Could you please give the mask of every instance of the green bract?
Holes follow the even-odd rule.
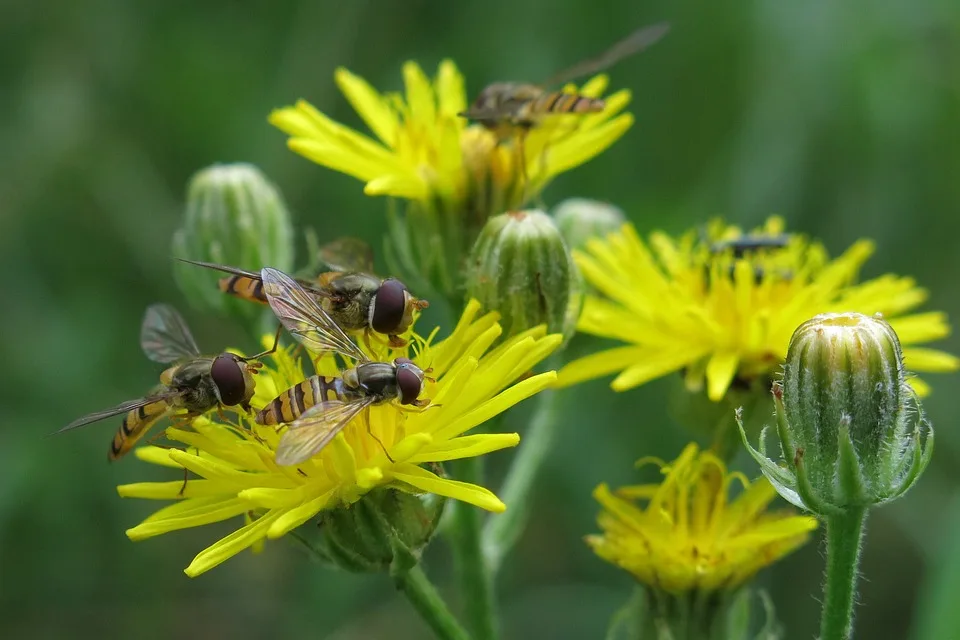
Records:
[[[559,203],[553,210],[552,214],[557,226],[570,249],[583,249],[590,238],[604,237],[608,234],[619,230],[626,221],[625,217],[621,209],[611,204],[599,201],[582,198],[570,198]]]
[[[746,446],[780,494],[791,503],[824,516],[888,502],[902,495],[915,483],[929,461],[933,450],[933,430],[924,418],[917,396],[906,382],[901,349],[896,333],[884,319],[853,313],[819,315],[801,325],[792,336],[781,382],[774,385],[773,390],[783,462],[782,466],[767,458],[762,435],[759,451]]]

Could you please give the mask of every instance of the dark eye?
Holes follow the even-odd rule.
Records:
[[[400,404],[412,404],[417,400],[422,389],[423,379],[423,373],[416,365],[403,363],[397,369],[397,383],[400,393]]]
[[[375,298],[371,324],[373,329],[379,333],[389,334],[397,331],[403,320],[406,304],[406,287],[398,280],[390,278],[382,281]]]
[[[224,353],[215,358],[211,370],[211,377],[218,390],[222,404],[229,406],[237,405],[244,400],[246,385],[242,364],[231,354]]]

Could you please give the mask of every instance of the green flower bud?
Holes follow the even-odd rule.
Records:
[[[933,430],[923,417],[921,405],[905,378],[901,348],[896,332],[882,318],[853,313],[819,315],[801,325],[791,338],[782,381],[773,387],[780,441],[785,468],[766,458],[761,435],[761,451],[749,449],[780,494],[793,504],[825,516],[888,502],[902,495],[915,483],[931,458],[933,447]]]
[[[278,190],[255,166],[248,164],[218,164],[199,171],[192,178],[188,186],[187,203],[183,225],[173,236],[172,252],[175,257],[222,264],[253,270],[269,265],[287,272],[292,268],[294,255],[293,232],[289,214]],[[223,294],[217,286],[223,273],[174,260],[174,276],[180,288],[191,303],[201,309],[250,318],[262,311],[260,306]]]
[[[435,531],[445,504],[444,498],[431,494],[415,495],[393,488],[378,488],[366,494],[355,504],[323,513],[320,525],[322,550],[331,563],[352,572],[375,572],[388,570],[393,574],[405,572],[417,564],[421,553]]]
[[[609,203],[581,198],[572,198],[563,201],[554,208],[552,214],[557,226],[570,249],[583,249],[590,238],[604,237],[611,232],[618,231],[626,221],[625,217],[621,209]]]
[[[533,210],[502,214],[488,220],[472,249],[467,269],[467,294],[480,302],[485,309],[495,310],[501,314],[505,338],[540,324],[546,324],[550,332],[562,333],[568,339],[574,332],[582,298],[579,277],[567,246],[552,219],[542,211]]]

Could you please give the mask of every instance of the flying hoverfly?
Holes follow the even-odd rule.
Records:
[[[369,246],[358,239],[345,238],[321,247],[319,254],[321,264],[313,278],[297,278],[300,287],[319,300],[324,309],[340,326],[349,331],[371,331],[387,335],[391,346],[402,346],[406,344],[398,337],[412,325],[414,312],[429,307],[428,301],[414,297],[402,282],[394,278],[383,279],[371,274],[373,261]],[[229,295],[264,304],[268,303],[260,273],[220,264],[181,259],[185,262],[231,274],[219,280],[219,289]]]
[[[249,400],[254,396],[255,384],[253,377],[260,365],[255,361],[275,351],[278,346],[276,340],[272,349],[250,357],[243,357],[227,352],[212,356],[202,356],[184,319],[171,305],[155,304],[147,308],[141,328],[141,345],[146,356],[156,363],[173,364],[160,375],[160,384],[144,397],[125,402],[108,409],[83,416],[56,432],[60,433],[125,413],[119,429],[112,440],[108,455],[109,460],[116,460],[127,454],[149,429],[166,416],[173,414],[179,419],[190,419],[201,415],[215,408],[238,406],[250,412]]]
[[[258,413],[255,419],[259,424],[268,425],[289,423],[288,429],[282,436],[276,452],[276,463],[284,466],[300,463],[317,454],[327,445],[355,418],[368,407],[396,400],[402,405],[425,407],[430,401],[419,398],[424,386],[425,372],[408,358],[397,358],[391,362],[372,361],[348,336],[312,295],[285,273],[265,267],[261,272],[264,292],[274,312],[284,327],[311,352],[334,352],[353,360],[354,366],[343,370],[339,377],[314,376],[287,390]]]
[[[548,92],[544,87],[562,85],[579,77],[599,72],[627,57],[642,51],[655,43],[669,31],[669,23],[661,22],[635,31],[598,56],[572,66],[557,74],[541,85],[516,82],[498,82],[486,86],[471,105],[458,115],[476,121],[494,133],[500,141],[517,136],[521,167],[526,177],[526,164],[523,152],[523,143],[525,135],[549,115],[598,113],[606,107],[604,99],[589,97],[561,90]]]

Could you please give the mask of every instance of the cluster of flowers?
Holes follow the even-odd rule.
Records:
[[[414,62],[403,66],[406,95],[382,94],[343,68],[334,74],[338,86],[375,138],[344,127],[304,101],[271,113],[270,122],[290,135],[289,148],[314,162],[361,179],[366,195],[391,197],[407,205],[402,216],[392,216],[388,238],[390,270],[447,301],[460,320],[445,339],[436,339],[440,329],[412,334],[409,347],[370,354],[371,359],[409,357],[433,374],[425,393],[435,408],[412,413],[391,404],[371,408],[368,428],[349,428],[317,456],[294,469],[274,463],[278,432],[240,415],[237,422],[198,417],[189,428],[166,431],[184,450],[141,446],[135,454],[145,462],[192,471],[199,479],[121,485],[121,496],[175,501],[127,532],[131,540],[240,517],[242,527],[200,553],[185,571],[195,577],[245,549],[282,536],[317,518],[334,518],[387,490],[423,502],[425,493],[450,498],[497,513],[511,507],[479,484],[447,477],[439,465],[518,445],[519,434],[467,433],[533,394],[616,373],[611,388],[621,392],[669,374],[682,374],[686,391],[722,408],[731,423],[745,392],[766,394],[786,361],[788,379],[776,386],[784,469],[755,451],[766,476],[754,481],[727,469],[730,450],[689,445],[672,461],[644,458],[660,467],[660,482],[610,489],[604,483],[596,488],[601,533],[585,539],[600,557],[627,571],[659,598],[735,592],[762,568],[806,542],[817,519],[767,507],[777,494],[824,518],[844,506],[843,487],[827,493],[816,482],[834,482],[836,458],[820,430],[805,439],[783,426],[817,411],[798,399],[812,382],[796,359],[828,348],[797,346],[813,331],[846,345],[836,327],[852,327],[861,346],[875,340],[879,323],[894,364],[874,365],[869,353],[858,370],[868,386],[877,370],[898,398],[883,413],[896,423],[889,439],[860,437],[872,427],[838,406],[823,416],[844,423],[847,435],[832,439],[862,463],[884,452],[913,456],[915,466],[893,461],[878,472],[890,481],[871,493],[858,483],[861,507],[872,503],[867,495],[890,497],[913,482],[929,452],[909,445],[919,432],[906,426],[907,402],[929,391],[924,381],[903,371],[956,371],[957,358],[919,345],[947,336],[950,328],[942,312],[912,313],[928,295],[910,278],[888,275],[860,282],[857,274],[874,247],[863,239],[833,259],[819,242],[788,232],[776,216],[751,232],[717,221],[677,237],[654,231],[646,240],[613,206],[572,200],[548,214],[522,210],[556,176],[596,157],[632,126],[626,89],[607,96],[604,111],[583,117],[561,116],[525,136],[525,156],[485,128],[460,117],[467,104],[463,78],[452,61],[443,61],[432,80]],[[255,410],[309,374],[289,348],[282,348],[262,370],[252,404]],[[575,331],[626,343],[568,362],[555,371],[530,375],[549,355],[557,353]],[[174,245],[183,257],[225,262],[224,247],[188,225]],[[824,319],[791,342],[797,328],[820,313],[867,313],[849,320]],[[598,75],[577,90],[584,96],[602,96],[608,79]],[[248,255],[264,263],[279,250],[264,247]],[[324,374],[334,364],[321,359],[315,366]],[[817,360],[826,370],[834,354]]]

